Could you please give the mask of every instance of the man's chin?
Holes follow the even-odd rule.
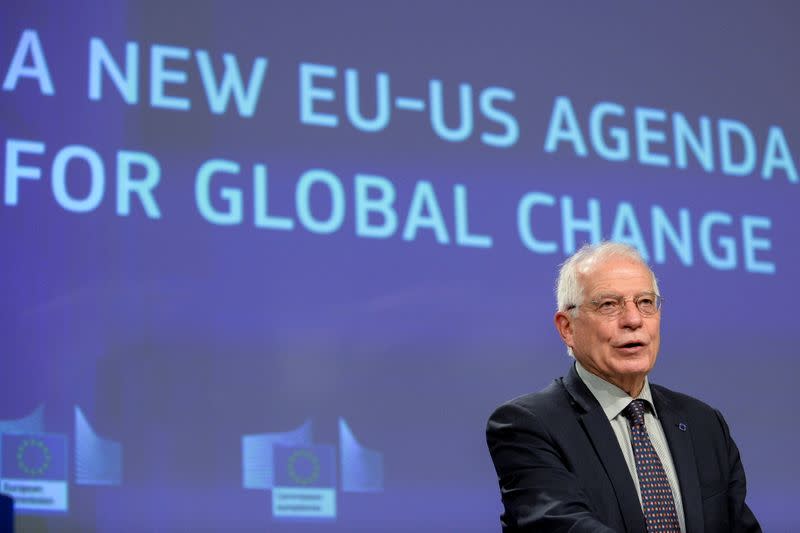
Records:
[[[654,362],[648,353],[639,353],[616,359],[614,363],[615,370],[617,375],[622,378],[632,378],[643,377],[649,373],[654,363]]]

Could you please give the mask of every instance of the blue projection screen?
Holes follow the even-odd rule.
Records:
[[[501,401],[545,386],[571,364],[552,324],[556,266],[583,243],[608,239],[634,244],[653,264],[663,293],[662,349],[651,380],[698,397],[724,412],[741,451],[749,482],[749,503],[767,531],[796,531],[799,468],[793,454],[799,435],[791,407],[797,373],[798,210],[800,138],[798,6],[790,3],[675,4],[671,3],[581,4],[424,2],[401,3],[5,2],[0,6],[2,318],[0,389],[0,490],[16,497],[17,526],[21,531],[498,531],[502,504],[483,435],[487,417]]]

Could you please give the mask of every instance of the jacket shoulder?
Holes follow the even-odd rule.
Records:
[[[559,378],[540,391],[524,394],[507,401],[497,407],[489,418],[489,421],[502,419],[515,418],[519,416],[528,417],[532,416],[542,421],[564,416],[565,411],[571,410],[571,398]]]

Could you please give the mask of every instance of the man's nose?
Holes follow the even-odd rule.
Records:
[[[636,328],[641,327],[643,320],[642,316],[635,302],[631,300],[624,300],[623,305],[622,313],[620,316],[620,323],[623,327],[630,328]]]

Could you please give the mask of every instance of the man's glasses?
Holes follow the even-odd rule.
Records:
[[[633,302],[642,316],[652,316],[659,312],[663,302],[663,298],[659,295],[652,292],[646,292],[633,297],[626,297],[619,295],[602,295],[595,299],[589,301],[587,305],[594,311],[604,316],[611,317],[617,317],[623,313],[628,300],[634,301]],[[568,310],[578,307],[574,304],[567,307]]]

